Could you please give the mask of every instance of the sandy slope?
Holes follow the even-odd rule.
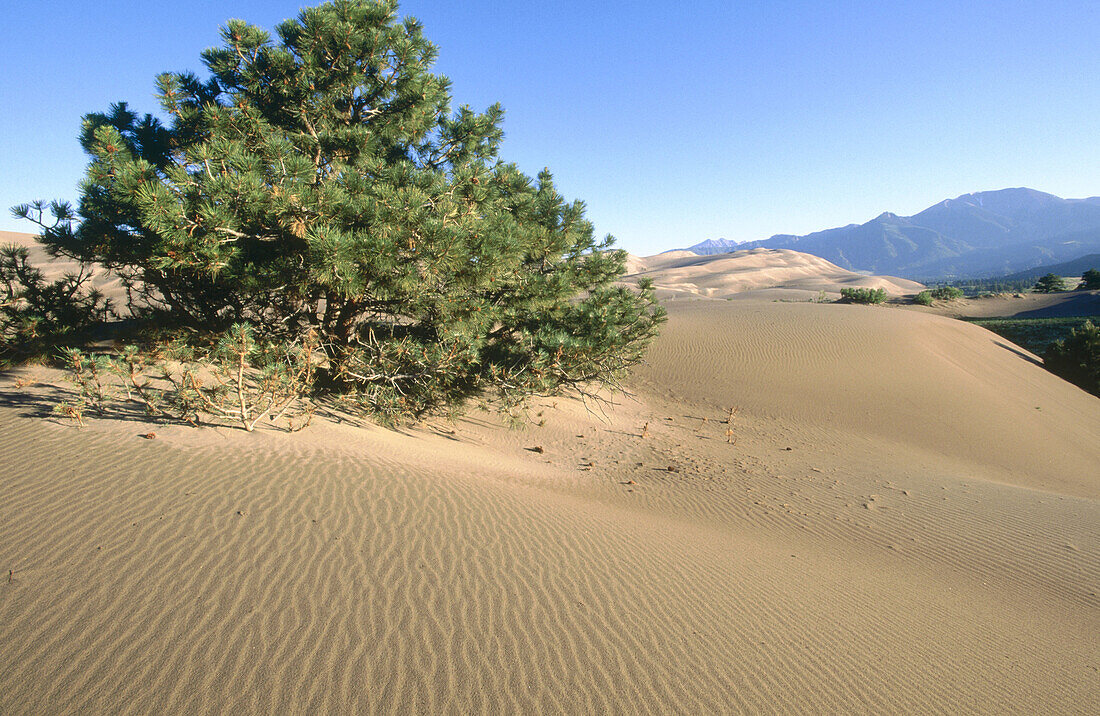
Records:
[[[627,268],[631,278],[650,277],[661,292],[699,295],[713,298],[724,297],[764,289],[784,289],[788,298],[811,298],[821,291],[837,296],[841,288],[884,288],[889,295],[913,294],[924,287],[915,282],[893,277],[866,276],[846,270],[816,256],[785,249],[753,249],[722,254],[701,256],[685,250],[671,251],[644,258],[630,257]]]
[[[0,231],[0,245],[14,244],[29,249],[31,256],[31,260],[35,265],[44,266],[52,261],[49,256],[42,247],[36,240],[36,234],[21,232]]]
[[[12,244],[29,249],[29,264],[40,269],[47,280],[56,280],[67,274],[75,274],[79,272],[80,266],[78,262],[50,257],[43,246],[37,241],[35,234],[18,232],[0,231],[0,246]],[[123,310],[126,302],[126,294],[124,286],[116,275],[100,270],[94,270],[90,284],[101,291],[114,305],[116,309]]]
[[[83,430],[40,418],[50,386],[15,387],[13,375],[0,381],[0,568],[15,570],[0,586],[0,685],[5,713],[147,712],[730,712],[1089,713],[1100,699],[1100,401],[1046,373],[1022,352],[976,326],[915,312],[858,306],[685,300],[669,302],[671,320],[632,385],[637,394],[600,417],[570,400],[547,401],[532,417],[547,424],[511,433],[485,415],[398,432],[326,422],[294,435],[156,426],[157,439],[142,439],[147,423],[96,419]],[[721,422],[731,405],[737,407],[730,445]]]

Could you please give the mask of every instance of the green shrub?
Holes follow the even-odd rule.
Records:
[[[947,301],[951,301],[960,299],[964,296],[964,292],[960,289],[956,287],[944,285],[931,290],[931,295],[933,299]]]
[[[1094,395],[1100,396],[1100,328],[1087,320],[1082,327],[1072,331],[1069,337],[1050,346],[1044,355],[1044,365],[1051,371]]]
[[[862,288],[842,288],[840,303],[847,303],[872,304],[881,304],[886,300],[887,295],[884,289],[880,288],[876,289]]]
[[[1100,290],[1100,270],[1094,268],[1084,272],[1081,278],[1081,283],[1078,285],[1077,290]]]
[[[947,285],[943,285],[933,289],[927,289],[920,292],[913,298],[914,302],[920,305],[929,306],[936,300],[949,302],[964,297],[964,292],[959,288]]]

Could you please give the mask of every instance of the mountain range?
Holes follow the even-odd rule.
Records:
[[[1067,277],[1076,277],[1091,269],[1100,269],[1100,253],[1086,255],[1070,261],[1052,265],[1043,265],[1005,276],[1005,280],[1023,280],[1036,279],[1049,273]]]
[[[1071,260],[1100,250],[1100,197],[1066,199],[1027,188],[1014,188],[963,195],[942,201],[910,217],[887,212],[863,224],[853,224],[800,236],[779,234],[765,240],[737,243],[725,239],[709,240],[688,248],[696,253],[709,254],[756,248],[792,249],[818,256],[849,270],[891,275],[920,280],[1001,276],[1051,263]]]

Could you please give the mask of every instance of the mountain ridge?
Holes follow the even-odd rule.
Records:
[[[917,280],[1001,276],[1047,264],[1067,261],[1100,250],[1100,197],[1069,199],[1024,187],[965,194],[939,202],[909,217],[885,211],[864,224],[851,224],[802,235],[776,234],[764,240],[736,243],[723,239],[703,242],[688,249],[698,253],[713,254],[728,246],[741,250],[759,248],[790,249],[815,255],[848,270],[898,276]]]
[[[1043,265],[1003,277],[1007,280],[1013,280],[1036,279],[1049,273],[1053,273],[1060,276],[1079,276],[1089,269],[1100,269],[1100,253],[1094,253],[1085,255],[1073,260],[1057,264]]]

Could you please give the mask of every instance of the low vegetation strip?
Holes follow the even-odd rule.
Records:
[[[932,305],[936,300],[945,301],[952,301],[963,298],[964,293],[961,289],[951,286],[944,285],[933,289],[920,291],[914,298],[914,303],[927,306]]]
[[[1073,330],[1082,328],[1088,320],[1095,324],[1100,323],[1100,316],[1083,317],[1031,318],[966,318],[962,319],[987,329],[1038,355],[1042,355],[1053,344],[1068,337]]]

